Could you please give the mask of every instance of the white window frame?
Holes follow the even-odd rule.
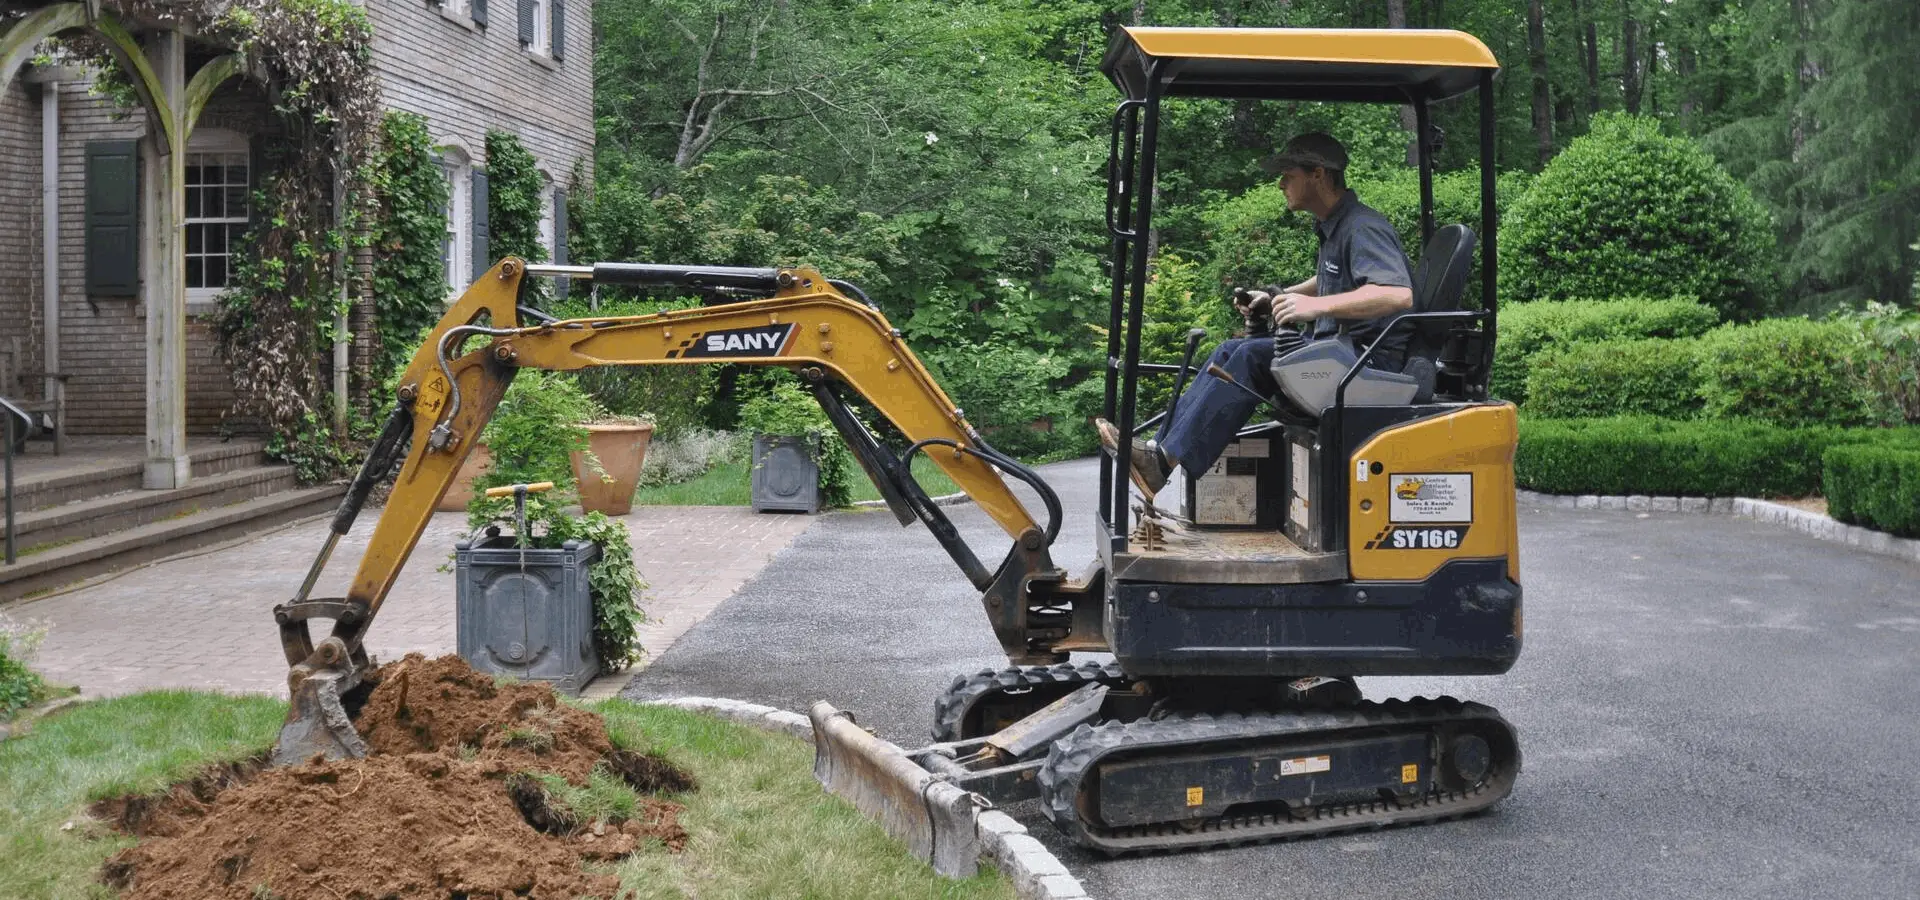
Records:
[[[532,0],[533,8],[533,42],[527,49],[531,52],[544,57],[551,58],[551,15],[550,0]]]
[[[198,255],[204,259],[210,254],[189,254],[187,235],[195,225],[223,224],[228,226],[226,251],[229,279],[232,271],[232,260],[237,254],[237,240],[245,231],[251,212],[252,161],[248,136],[237,132],[214,128],[197,129],[190,138],[186,166],[193,167],[198,159],[214,156],[225,157],[221,165],[231,165],[236,156],[247,169],[250,175],[240,186],[245,189],[246,204],[240,215],[234,216],[225,208],[221,217],[196,216],[184,218],[180,248],[181,284],[186,284],[186,264],[190,255]],[[211,311],[219,294],[226,290],[226,286],[206,287],[188,286],[185,299],[191,314]],[[182,185],[182,191],[192,192],[199,188]]]
[[[442,272],[447,281],[447,303],[455,302],[471,283],[472,217],[472,167],[469,155],[459,145],[445,145],[438,149],[441,165],[449,180],[448,231],[451,247],[445,258],[446,270]]]
[[[553,261],[556,244],[555,237],[556,216],[554,204],[554,183],[551,175],[542,170],[541,215],[539,226],[539,239],[549,261]]]

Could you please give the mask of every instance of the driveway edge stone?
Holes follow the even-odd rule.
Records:
[[[977,824],[981,841],[981,863],[999,868],[1013,881],[1019,900],[1091,900],[1083,886],[1041,842],[1029,835],[1025,827],[1001,810],[989,809],[979,813]],[[706,713],[752,727],[781,732],[809,742],[812,738],[811,724],[806,716],[764,705],[731,699],[688,696],[637,702]]]
[[[1518,490],[1518,501],[1539,506],[1564,509],[1626,510],[1640,512],[1668,512],[1731,515],[1784,526],[1820,540],[1906,561],[1920,563],[1920,541],[1840,522],[1826,515],[1785,504],[1754,498],[1650,497],[1644,496],[1554,495]]]

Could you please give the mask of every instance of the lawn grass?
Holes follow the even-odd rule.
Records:
[[[100,863],[131,840],[80,826],[64,832],[60,826],[76,818],[90,801],[131,792],[150,793],[212,764],[246,759],[271,744],[285,715],[285,704],[268,698],[228,696],[188,691],[159,691],[74,706],[36,722],[29,734],[0,744],[0,898],[110,898],[114,894],[95,880]]]
[[[645,849],[617,866],[625,887],[644,900],[675,898],[845,897],[850,898],[1012,898],[1011,882],[996,872],[957,882],[937,876],[928,865],[905,855],[900,845],[845,802],[822,791],[812,776],[813,747],[787,735],[765,732],[689,711],[612,700],[597,704],[616,746],[661,754],[692,773],[699,781],[699,790],[672,798],[687,805],[679,820],[691,837],[685,853],[676,855],[657,847]]]
[[[591,706],[604,716],[616,745],[663,755],[697,776],[700,789],[672,798],[688,806],[680,821],[691,837],[682,855],[652,845],[615,867],[626,888],[642,898],[876,897],[935,898],[1011,898],[1012,884],[997,872],[962,881],[944,880],[844,802],[823,792],[811,776],[812,748],[790,737],[758,731],[692,712],[611,700]],[[99,866],[112,853],[132,842],[82,818],[85,806],[95,800],[127,793],[152,793],[209,765],[251,758],[271,745],[286,711],[283,701],[188,691],[160,691],[77,705],[40,721],[26,735],[0,744],[0,898],[111,898],[114,894],[96,880]],[[633,797],[623,783],[597,776],[587,788],[569,788],[564,798],[590,818],[624,810]]]
[[[633,501],[637,505],[708,506],[750,506],[750,474],[746,462],[717,465],[700,476],[677,484],[639,488]],[[956,492],[958,488],[935,463],[923,455],[915,455],[911,467],[914,477],[930,497],[938,497]],[[856,470],[853,493],[854,501],[881,499],[879,493],[862,471]]]

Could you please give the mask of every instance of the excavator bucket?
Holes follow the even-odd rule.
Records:
[[[902,748],[878,737],[854,723],[853,716],[822,700],[811,705],[810,714],[816,751],[815,775],[826,790],[847,800],[945,877],[964,878],[976,875],[980,846],[976,817],[987,802],[978,795],[958,788],[914,763]]]
[[[328,759],[363,758],[368,754],[368,748],[353,726],[344,702],[345,695],[359,684],[358,673],[347,655],[341,654],[339,658],[317,669],[304,665],[296,666],[290,674],[290,708],[271,758],[271,764],[276,767],[301,763],[317,757]]]

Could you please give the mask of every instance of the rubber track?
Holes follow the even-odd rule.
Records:
[[[1336,710],[1243,715],[1187,713],[1156,721],[1113,722],[1081,727],[1054,745],[1038,775],[1043,809],[1056,826],[1083,845],[1111,855],[1219,847],[1447,819],[1484,810],[1508,795],[1520,770],[1520,753],[1510,725],[1491,707],[1444,698],[1368,702]],[[1431,790],[1423,797],[1397,802],[1378,800],[1318,807],[1304,820],[1283,813],[1218,817],[1194,822],[1108,828],[1082,819],[1076,806],[1085,778],[1105,756],[1124,749],[1131,758],[1143,750],[1175,752],[1212,743],[1297,737],[1375,727],[1421,730],[1467,721],[1504,732],[1511,755],[1502,759],[1496,742],[1494,767],[1485,783],[1467,791]]]
[[[969,712],[983,699],[995,693],[1046,685],[1079,685],[1097,681],[1117,685],[1124,685],[1128,679],[1116,663],[1083,662],[1079,664],[1063,663],[1050,666],[1021,666],[992,670],[982,670],[972,675],[956,676],[947,689],[934,700],[933,738],[937,743],[962,740],[961,728]]]

